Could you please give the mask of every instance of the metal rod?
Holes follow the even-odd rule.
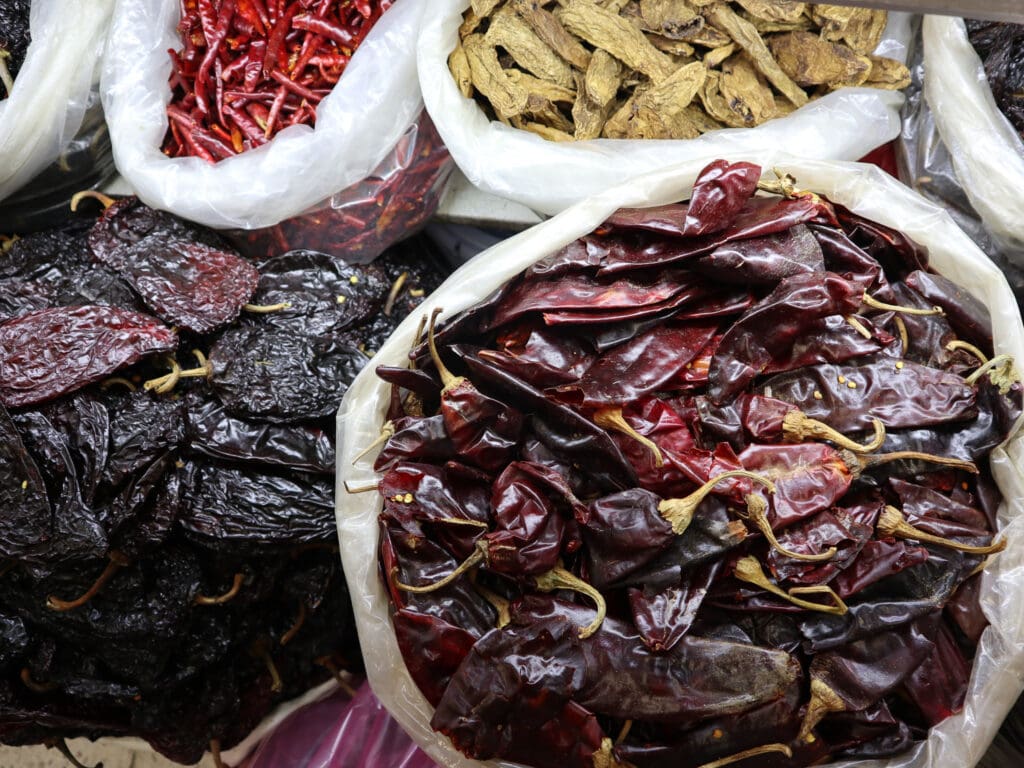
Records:
[[[830,0],[831,4],[884,9],[892,11],[907,11],[915,13],[925,13],[1018,23],[1024,23],[1024,1],[1020,0]]]

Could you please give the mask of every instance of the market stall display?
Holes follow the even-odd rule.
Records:
[[[968,764],[982,753],[997,723],[1019,691],[1016,683],[991,673],[1019,653],[1012,613],[999,609],[1014,591],[1014,516],[1023,477],[1001,444],[1020,411],[1020,385],[1007,356],[1021,354],[1020,315],[999,275],[941,213],[878,171],[773,157],[763,163],[791,173],[814,194],[764,179],[778,195],[748,198],[759,175],[743,164],[711,166],[688,206],[665,204],[686,196],[683,169],[633,181],[496,247],[434,294],[424,311],[446,310],[432,346],[421,344],[411,317],[379,354],[381,382],[368,371],[353,384],[342,408],[344,468],[384,429],[381,452],[358,462],[337,502],[349,587],[370,597],[355,608],[362,636],[379,638],[363,657],[378,696],[430,754],[447,766],[475,765],[455,752],[531,765],[568,764],[699,765],[764,746],[808,762],[830,755],[898,754],[931,728],[927,751],[913,750],[897,765]],[[961,612],[972,586],[957,590],[987,556],[1002,547],[985,588],[1005,596]],[[959,417],[950,386],[965,394],[1002,366],[985,384],[1003,417],[987,418],[982,394]],[[947,382],[910,385],[923,412],[881,405],[905,384],[904,372]],[[966,656],[940,684],[924,657],[953,659]],[[955,554],[935,537],[950,534],[975,551]],[[990,312],[995,358],[986,347],[982,305]],[[867,564],[885,561],[901,570],[885,579]],[[971,681],[971,637],[980,640]],[[866,672],[884,655],[886,675]],[[906,314],[886,305],[913,306],[924,314]],[[706,281],[733,272],[737,284]],[[871,728],[856,724],[874,706]],[[822,527],[826,508],[840,525]],[[967,286],[957,289],[929,268]]]
[[[9,241],[0,257],[0,497],[6,510],[0,542],[0,692],[0,741],[14,745],[81,736],[140,736],[165,755],[186,764],[241,741],[272,708],[361,663],[338,559],[333,509],[334,442],[331,422],[345,387],[393,329],[441,279],[418,240],[399,246],[368,266],[351,265],[323,254],[294,250],[254,264],[239,257],[215,234],[127,198],[110,204],[91,228],[53,231]]]

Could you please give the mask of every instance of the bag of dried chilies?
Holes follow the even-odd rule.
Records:
[[[98,0],[84,4],[68,0],[5,2],[0,13],[0,59],[0,202],[10,196],[57,159],[82,125],[105,39],[114,0]],[[29,42],[26,48],[24,24],[26,11],[30,14]]]
[[[940,136],[949,149],[953,168],[967,198],[999,245],[1012,251],[1024,250],[1024,226],[1021,215],[1020,191],[1024,184],[1024,25],[970,23],[970,29],[962,19],[927,16],[921,25],[924,50],[924,93]]]
[[[857,159],[899,134],[900,89],[910,82],[903,60],[910,35],[907,15],[782,0],[708,1],[626,0],[441,0],[424,16],[418,42],[418,66],[425,105],[457,164],[472,182],[483,189],[551,214],[616,184],[629,175],[730,153],[756,153],[791,147],[809,158]]]
[[[398,185],[382,185],[371,209],[351,216],[342,206],[347,199],[367,197],[359,185],[373,181],[378,165],[395,166],[422,110],[412,44],[423,5],[407,0],[364,0],[354,3],[325,0],[127,0],[118,4],[110,34],[116,42],[105,60],[103,78],[104,101],[118,167],[140,198],[151,205],[218,229],[258,230],[282,224],[282,229],[254,236],[253,255],[266,255],[261,242],[285,240],[288,248],[313,247],[349,257],[344,245],[367,231],[375,231],[380,248],[355,247],[369,258],[415,227],[438,200],[431,178],[447,173],[444,151],[417,137],[418,172],[409,171]],[[310,231],[336,229],[341,242],[316,240]],[[385,208],[382,203],[395,196],[409,204]]]
[[[1019,692],[1024,632],[1019,616],[1020,519],[1024,489],[1018,421],[1022,389],[1014,362],[1024,351],[1020,313],[1002,276],[945,214],[874,167],[772,156],[676,167],[601,194],[489,250],[458,272],[402,325],[351,387],[340,410],[338,519],[345,573],[352,591],[368,676],[382,702],[433,757],[450,768],[478,765],[607,766],[809,765],[834,759],[890,757],[899,768],[974,764]]]

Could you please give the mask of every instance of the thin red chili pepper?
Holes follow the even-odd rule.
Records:
[[[218,159],[224,159],[236,154],[232,146],[226,143],[220,138],[200,128],[196,128],[189,134],[196,144],[202,146]]]
[[[220,47],[223,43],[228,33],[234,12],[235,0],[224,0],[216,20],[216,24],[212,32],[207,33],[207,41],[209,46],[204,56],[197,75],[195,91],[197,105],[205,115],[208,109],[206,91],[210,73],[217,58]],[[202,9],[204,2],[209,4],[210,0],[201,0],[199,9]]]
[[[308,65],[310,60],[323,45],[323,38],[318,35],[312,34],[307,36],[303,42],[299,55],[294,65],[291,70],[291,76],[293,80],[297,75],[301,75],[305,70]]]
[[[266,143],[266,139],[256,122],[245,112],[234,108],[232,105],[226,104],[224,108],[225,113],[230,116],[234,123],[244,136],[250,139],[256,146]]]
[[[281,72],[276,71],[271,74],[272,78],[278,82],[284,87],[309,101],[313,103],[318,103],[322,98],[307,88],[291,80]]]
[[[288,93],[287,89],[283,86],[281,86],[272,104],[267,120],[267,124],[264,137],[268,138],[272,133],[276,124]]]
[[[334,23],[311,14],[302,14],[294,17],[291,23],[293,28],[310,31],[336,41],[342,45],[351,47],[355,44],[356,38],[350,31]]]
[[[274,26],[268,40],[268,45],[264,62],[263,72],[265,77],[269,76],[278,62],[279,52],[284,42],[285,36],[291,27],[292,19],[299,7],[297,2],[293,2],[286,11],[282,12]]]

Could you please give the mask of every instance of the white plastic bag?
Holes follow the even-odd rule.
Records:
[[[970,42],[963,19],[933,16],[926,16],[922,28],[925,73],[924,92],[940,135],[948,147],[956,174],[969,200],[991,232],[1013,248],[1024,248],[1024,142],[996,104],[981,61]]]
[[[657,170],[676,163],[708,161],[719,156],[790,150],[810,158],[856,160],[899,134],[899,110],[904,100],[900,93],[866,88],[841,89],[815,101],[789,115],[749,129],[724,129],[690,140],[645,140],[605,139],[576,142],[553,142],[489,119],[474,101],[461,95],[448,68],[447,58],[455,46],[463,14],[470,0],[435,0],[424,18],[417,45],[418,68],[425,105],[460,170],[480,189],[521,203],[536,211],[552,214],[638,174]],[[892,13],[878,54],[905,61],[910,34],[909,15]]]
[[[0,200],[8,197],[56,159],[78,131],[84,116],[106,37],[106,33],[114,0],[32,0],[30,20],[31,42],[10,96],[0,102]]]
[[[408,675],[390,621],[392,609],[378,574],[378,515],[382,506],[376,494],[348,494],[344,482],[360,487],[377,481],[370,471],[371,457],[353,466],[354,457],[380,433],[389,397],[389,387],[374,376],[375,365],[404,365],[421,317],[442,306],[447,317],[468,307],[535,262],[595,228],[619,207],[649,207],[687,198],[704,161],[683,164],[633,180],[580,203],[557,216],[487,250],[456,272],[413,314],[407,318],[350,387],[338,412],[338,481],[336,499],[341,555],[353,603],[368,678],[379,699],[425,751],[446,768],[512,766],[504,761],[479,762],[465,758],[428,725],[433,711]],[[1006,500],[1000,508],[1000,522],[1010,546],[993,561],[983,577],[983,609],[991,624],[981,640],[964,709],[932,730],[928,740],[905,755],[891,760],[846,762],[859,768],[969,768],[980,758],[1024,685],[1024,517],[1024,439],[1018,426],[1008,444],[991,453],[992,472]],[[727,160],[747,160],[794,174],[801,188],[817,192],[863,216],[898,229],[929,249],[933,269],[963,286],[986,305],[992,315],[995,351],[1024,361],[1024,329],[1016,302],[1003,276],[945,213],[876,167],[863,164],[800,160],[784,154],[732,155]]]
[[[288,127],[267,144],[212,165],[198,157],[168,158],[160,150],[167,128],[166,107],[172,94],[168,82],[172,64],[167,51],[181,48],[181,40],[175,28],[180,19],[179,0],[118,0],[111,29],[111,45],[104,60],[102,79],[103,101],[118,169],[144,203],[211,227],[249,229],[268,227],[299,214],[367,176],[402,137],[423,107],[417,84],[413,42],[423,4],[417,0],[400,0],[382,16],[356,51],[339,82],[318,107],[315,129],[302,125]]]

